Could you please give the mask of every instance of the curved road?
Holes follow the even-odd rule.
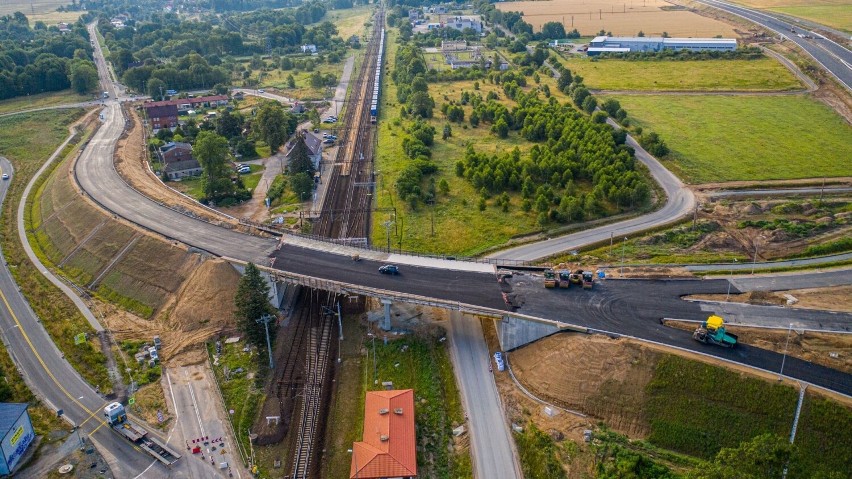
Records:
[[[802,29],[800,25],[789,22],[772,15],[737,5],[717,0],[697,0],[701,3],[731,13],[775,32],[796,44],[806,52],[841,83],[848,90],[852,91],[852,52],[840,45],[826,38],[805,39],[798,37],[798,34],[810,34],[810,32]]]
[[[663,188],[668,198],[663,208],[646,215],[599,227],[547,240],[519,246],[500,251],[487,256],[496,259],[506,259],[531,261],[545,258],[590,244],[606,241],[612,237],[621,238],[627,235],[667,224],[677,220],[692,212],[695,205],[695,195],[678,178],[638,144],[633,137],[628,135],[626,144],[635,149],[635,157],[647,166],[653,178]],[[621,128],[609,118],[608,122],[615,128]]]
[[[167,477],[170,471],[160,464],[152,464],[150,457],[141,452],[108,427],[102,427],[102,409],[108,404],[73,368],[64,358],[19,290],[4,258],[0,270],[0,326],[6,347],[29,388],[52,410],[63,409],[65,418],[73,424],[80,425],[80,433],[91,438],[107,461],[116,477],[131,478],[146,470],[150,471],[148,477]],[[14,175],[11,180],[0,182],[0,203],[4,199],[10,182],[15,180]],[[12,167],[5,158],[0,157],[0,166],[3,172],[12,172]]]

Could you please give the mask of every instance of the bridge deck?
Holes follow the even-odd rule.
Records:
[[[365,287],[455,301],[481,307],[502,310],[507,310],[493,267],[490,273],[473,271],[447,270],[430,267],[411,265],[400,265],[401,274],[397,276],[379,274],[378,268],[388,262],[362,258],[360,261],[352,261],[349,256],[297,246],[285,243],[271,257],[275,259],[272,268],[317,278],[361,285]]]

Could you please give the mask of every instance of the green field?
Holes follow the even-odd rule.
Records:
[[[789,433],[797,402],[798,390],[789,386],[745,376],[726,369],[671,355],[664,355],[657,365],[654,376],[647,389],[649,396],[646,412],[651,428],[650,442],[655,445],[710,460],[722,447],[733,447],[758,435],[770,432],[786,438]],[[852,410],[839,404],[808,394],[803,405],[795,444],[798,449],[795,468],[800,475],[805,471],[834,471],[839,472],[852,470],[852,453],[848,447],[848,431],[852,430]],[[791,477],[829,477],[825,476],[799,476],[791,471]]]
[[[706,91],[739,91],[794,90],[801,89],[802,85],[790,71],[773,58],[764,58],[756,60],[657,61],[629,61],[614,59],[591,60],[586,57],[572,57],[563,64],[574,73],[581,75],[589,88],[602,90],[677,91],[695,90]]]
[[[95,99],[90,95],[80,95],[70,89],[60,91],[27,96],[0,101],[0,115],[12,112],[52,106],[64,104],[85,102]]]
[[[689,183],[747,180],[763,180],[852,176],[852,127],[828,107],[806,96],[697,96],[619,95],[617,99],[630,116],[634,124],[658,133],[672,150],[667,166]]]
[[[334,23],[338,30],[338,35],[345,41],[349,39],[352,35],[363,35],[366,31],[364,24],[371,19],[371,16],[374,11],[374,5],[363,5],[352,8],[329,11],[322,20]]]
[[[790,6],[771,8],[770,10],[809,20],[831,27],[848,32],[852,32],[852,4],[847,3],[844,5],[819,5],[797,6]]]

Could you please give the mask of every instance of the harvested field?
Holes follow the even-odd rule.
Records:
[[[19,11],[25,13],[28,17],[33,13],[44,13],[53,11],[60,6],[68,5],[72,2],[64,0],[29,0],[25,1],[15,0],[4,2],[0,5],[0,15],[7,15]]]
[[[852,31],[852,5],[846,0],[732,0],[736,3],[754,8],[765,9],[809,20],[832,27],[847,31]]]
[[[577,29],[582,35],[593,35],[601,30],[610,31],[615,35],[632,36],[642,31],[648,36],[658,36],[665,32],[674,37],[712,37],[719,35],[726,37],[737,37],[732,27],[719,21],[701,16],[663,0],[555,0],[551,1],[509,2],[496,3],[497,8],[503,11],[523,11],[524,20],[532,25],[537,32],[545,22],[562,22],[566,30]]]

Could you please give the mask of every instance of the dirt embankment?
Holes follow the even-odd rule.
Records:
[[[648,434],[649,426],[642,415],[645,402],[645,389],[652,376],[660,354],[631,343],[602,336],[584,336],[568,334],[559,334],[541,340],[509,354],[512,368],[519,381],[533,394],[562,408],[578,411],[605,422],[613,429],[631,436],[643,436]]]
[[[206,355],[201,344],[212,336],[224,330],[232,330],[235,326],[233,314],[233,301],[240,275],[230,264],[224,261],[208,259],[202,262],[191,274],[181,287],[177,294],[171,298],[154,319],[146,320],[109,305],[103,305],[107,310],[105,315],[117,340],[134,339],[150,340],[154,335],[159,335],[164,343],[161,357],[164,363],[170,366],[194,364],[206,360]]]

